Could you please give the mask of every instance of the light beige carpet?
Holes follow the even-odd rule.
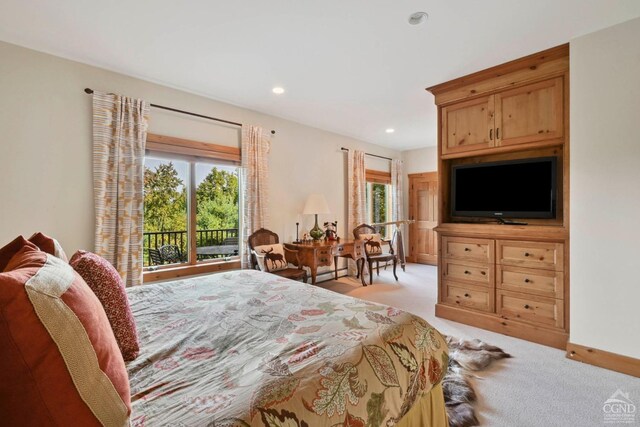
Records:
[[[500,347],[514,358],[498,361],[472,381],[479,397],[476,407],[479,422],[484,426],[507,426],[511,427],[542,426],[604,426],[603,404],[618,389],[628,393],[637,408],[635,424],[640,426],[640,379],[566,359],[563,351],[517,339],[435,317],[434,311],[437,298],[437,268],[430,266],[408,263],[405,273],[398,269],[399,282],[395,282],[390,268],[380,273],[380,277],[375,277],[373,286],[362,287],[360,281],[354,278],[346,277],[321,283],[318,286],[355,297],[394,306],[421,316],[445,334],[468,339],[477,338]]]

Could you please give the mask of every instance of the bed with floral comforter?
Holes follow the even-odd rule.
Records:
[[[242,270],[131,288],[128,292],[140,338],[141,352],[137,359],[128,363],[133,407],[131,421],[133,426],[181,425],[234,426],[380,426],[405,425],[413,407],[432,393],[443,393],[439,383],[447,364],[447,348],[442,336],[424,320],[402,310],[357,299],[266,273]],[[429,409],[444,413],[444,404]]]

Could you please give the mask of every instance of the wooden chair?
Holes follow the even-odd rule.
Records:
[[[397,282],[398,278],[396,272],[398,257],[394,252],[392,240],[387,240],[381,239],[382,244],[386,244],[389,245],[389,253],[369,253],[368,248],[374,246],[373,242],[366,241],[364,245],[365,247],[365,254],[367,263],[369,268],[370,280],[371,285],[373,282],[373,264],[375,261],[376,265],[377,274],[379,277],[379,266],[380,262],[384,262],[393,261],[393,274]],[[377,233],[375,228],[367,224],[361,224],[352,231],[356,240],[360,240],[362,234],[373,234]],[[360,274],[364,274],[364,272],[359,272]]]
[[[291,250],[283,246],[286,261],[297,266],[296,268],[287,268],[283,270],[275,271],[270,273],[294,280],[303,280],[306,284],[307,280],[307,272],[303,268],[300,260],[298,251]],[[248,245],[250,250],[253,251],[256,246],[279,244],[279,238],[277,234],[267,229],[261,228],[248,237]],[[259,269],[257,260],[255,255],[252,251],[251,256],[251,269]]]

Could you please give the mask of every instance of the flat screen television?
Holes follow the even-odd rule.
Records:
[[[456,165],[452,166],[451,185],[451,216],[459,217],[528,218],[556,218],[557,172],[557,157],[541,157],[536,158],[484,163]]]

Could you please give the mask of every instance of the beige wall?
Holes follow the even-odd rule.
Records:
[[[275,129],[277,133],[272,140],[271,167],[271,228],[287,241],[295,238],[295,222],[300,218],[303,230],[312,228],[312,218],[299,216],[308,194],[314,192],[324,193],[333,214],[322,216],[320,221],[338,219],[340,235],[346,235],[345,155],[339,148],[343,146],[399,159],[399,152],[199,96],[112,72],[0,42],[0,246],[19,234],[29,234],[38,229],[57,237],[69,253],[79,248],[93,249],[94,218],[91,161],[91,97],[82,92],[85,87],[143,98],[151,102],[250,124],[261,125],[268,130]],[[221,126],[212,122],[152,108],[150,131],[157,133],[234,146],[239,144],[238,128]],[[369,158],[367,167],[388,170],[388,163]]]
[[[640,145],[638,129],[640,118],[640,18],[572,40],[571,45],[571,190],[570,194],[571,214],[571,327],[570,338],[571,342],[633,357],[640,358],[640,308],[640,278],[638,271],[640,260]]]

